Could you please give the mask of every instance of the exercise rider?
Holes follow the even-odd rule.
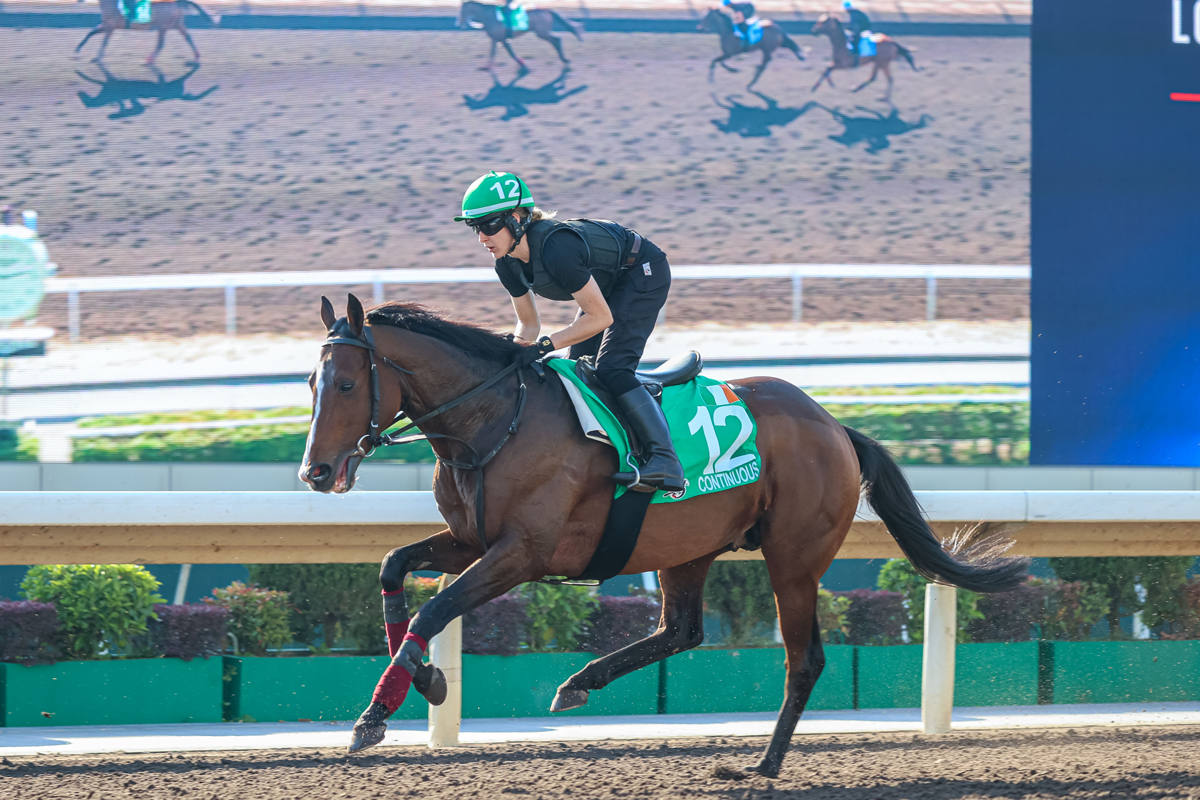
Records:
[[[649,336],[666,301],[671,281],[668,259],[658,247],[634,231],[610,221],[582,219],[559,220],[537,207],[527,185],[512,173],[492,171],[473,182],[464,195],[461,215],[454,220],[466,222],[495,260],[496,273],[511,296],[517,319],[515,339],[533,344],[517,356],[530,363],[564,346],[570,346],[570,358],[593,357],[596,373],[616,398],[617,406],[642,444],[641,484],[672,492],[685,489],[681,465],[673,448],[663,411],[635,375]],[[553,301],[577,301],[580,310],[572,324],[549,335],[541,335],[541,323],[533,295]]]

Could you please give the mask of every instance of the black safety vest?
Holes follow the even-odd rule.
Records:
[[[523,263],[515,259],[517,270],[526,286],[539,296],[553,300],[564,301],[573,299],[572,294],[555,281],[545,267],[541,256],[545,243],[552,235],[572,235],[580,237],[587,249],[588,255],[586,267],[596,281],[602,293],[606,296],[620,270],[624,268],[634,240],[634,232],[612,221],[583,219],[557,220],[549,219],[532,223],[526,233],[530,251],[529,267],[521,268]]]

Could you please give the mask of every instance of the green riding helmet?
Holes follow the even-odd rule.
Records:
[[[528,187],[518,176],[511,173],[492,171],[474,181],[468,188],[463,198],[461,215],[454,217],[455,221],[462,222],[484,218],[505,210],[512,210],[522,207],[532,207],[536,204]]]

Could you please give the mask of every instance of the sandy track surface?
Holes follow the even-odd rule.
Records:
[[[1028,263],[1029,40],[943,37],[907,39],[923,71],[897,70],[896,111],[877,101],[883,86],[850,94],[851,77],[810,95],[828,43],[802,36],[810,61],[778,55],[753,94],[743,90],[756,56],[739,59],[740,74],[706,75],[717,39],[700,35],[599,34],[565,42],[574,69],[563,74],[547,44],[525,37],[514,46],[534,67],[520,82],[507,62],[496,77],[481,71],[487,42],[466,33],[197,31],[205,64],[191,73],[181,41],[170,42],[158,76],[139,63],[154,38],[118,33],[104,68],[71,56],[80,30],[0,30],[0,49],[6,53],[6,87],[0,99],[0,201],[41,210],[46,238],[65,275],[485,265],[489,258],[463,227],[450,221],[466,183],[489,167],[513,169],[530,181],[541,204],[570,216],[607,216],[637,228],[667,250],[674,263]],[[145,333],[171,336],[222,329],[221,294],[217,291],[84,299],[84,335]],[[915,282],[811,284],[805,313],[811,319],[912,319],[924,316],[924,285]],[[673,319],[787,319],[791,292],[785,282],[678,286]],[[242,292],[239,325],[250,333],[314,328],[316,291]],[[1012,318],[1028,314],[1027,285],[944,285],[943,317]],[[512,317],[499,288],[431,286],[407,294],[486,321],[507,323]],[[51,325],[65,325],[65,300],[53,296],[42,315]]]
[[[50,756],[11,758],[0,761],[0,779],[11,796],[26,798],[230,798],[279,799],[417,797],[432,800],[468,798],[755,798],[792,798],[842,800],[974,800],[978,798],[1200,798],[1200,771],[1194,758],[1200,727],[973,732],[934,737],[910,734],[886,734],[797,737],[778,779],[729,777],[736,767],[755,761],[766,740],[755,738],[476,746],[454,750],[430,751],[424,748],[386,748],[350,758],[332,749],[133,756]]]

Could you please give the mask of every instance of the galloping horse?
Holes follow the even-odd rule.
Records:
[[[354,729],[350,753],[378,744],[411,684],[435,705],[445,700],[445,676],[421,660],[426,644],[453,619],[528,581],[581,574],[599,543],[614,493],[615,452],[583,435],[570,399],[557,374],[541,377],[513,360],[524,346],[483,328],[447,319],[413,303],[388,302],[369,311],[351,294],[343,319],[323,297],[321,318],[329,332],[309,381],[315,401],[300,478],[318,492],[348,492],[359,465],[385,439],[379,435],[403,412],[429,438],[438,457],[433,495],[449,529],[386,554],[381,565],[385,620],[393,660]],[[728,384],[755,416],[762,469],[756,482],[677,503],[649,506],[639,540],[622,574],[658,570],[663,596],[661,622],[652,636],[590,663],[559,687],[551,711],[582,707],[592,692],[631,672],[701,644],[703,637],[703,588],[709,567],[720,553],[761,547],[775,596],[786,653],[786,694],[771,741],[754,771],[776,776],[799,718],[825,663],[816,614],[819,581],[849,532],[862,491],[916,569],[930,579],[982,592],[1010,590],[1024,579],[1028,559],[1003,557],[1010,542],[995,534],[958,537],[945,548],[933,535],[903,474],[882,445],[840,424],[799,388],[774,378],[749,378]],[[461,575],[409,620],[402,587],[407,572],[423,569]]]
[[[508,40],[524,33],[526,31],[513,31],[497,16],[498,6],[468,0],[462,4],[457,24],[459,28],[475,27],[483,29],[491,39],[488,64],[482,70],[493,70],[497,43],[502,43],[507,52],[525,72],[529,68],[514,52]],[[566,27],[582,42],[581,27],[578,23],[567,19],[550,9],[529,9],[527,12],[530,32],[551,44],[564,64],[569,63],[563,51],[560,37],[553,35],[553,27],[556,20]]]
[[[871,64],[873,68],[869,78],[852,91],[857,92],[873,82],[881,70],[886,75],[888,82],[885,98],[890,104],[892,97],[893,77],[890,71],[890,64],[899,56],[905,58],[915,72],[917,69],[910,51],[886,35],[877,34],[873,37],[876,45],[876,56],[864,56],[859,59],[859,65]],[[833,87],[831,73],[838,69],[851,69],[855,67],[854,56],[849,49],[844,28],[837,19],[828,14],[823,14],[817,21],[812,30],[814,35],[826,34],[832,43],[833,53],[833,62],[825,70],[812,88],[814,92],[826,81]]]
[[[773,52],[781,46],[791,50],[801,61],[805,60],[801,49],[780,27],[769,20],[762,20],[762,38],[755,44],[744,48],[742,42],[735,32],[734,23],[730,16],[715,8],[710,10],[698,26],[698,30],[718,33],[723,54],[710,63],[709,78],[712,82],[715,65],[719,64],[731,73],[739,71],[724,62],[732,56],[757,50],[762,50],[763,58],[747,88],[753,87],[771,60]]]
[[[114,31],[128,28],[134,30],[154,30],[158,33],[157,46],[145,61],[152,65],[163,48],[166,32],[176,29],[185,39],[193,51],[194,63],[199,63],[200,54],[185,25],[185,15],[188,9],[194,10],[214,25],[218,24],[220,16],[212,16],[192,0],[175,0],[171,2],[152,2],[150,22],[126,25],[126,20],[119,9],[117,0],[100,0],[102,22],[91,30],[78,45],[75,52],[78,53],[91,37],[103,31],[104,37],[100,49],[93,62],[102,61],[108,43]]]

